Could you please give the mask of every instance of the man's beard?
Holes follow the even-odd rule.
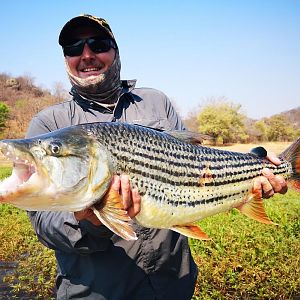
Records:
[[[120,77],[121,65],[118,49],[116,52],[115,58],[111,66],[103,73],[96,76],[90,76],[86,78],[80,78],[72,74],[68,65],[67,61],[65,59],[66,68],[68,76],[73,88],[82,98],[98,102],[100,104],[111,104],[116,103],[118,99],[122,90]]]

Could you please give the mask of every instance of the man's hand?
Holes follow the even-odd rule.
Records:
[[[111,185],[108,191],[108,194],[110,189],[114,189],[114,190],[119,192],[121,196],[123,201],[124,209],[127,210],[129,217],[133,218],[139,213],[140,209],[140,203],[141,199],[137,189],[131,189],[128,175],[122,175],[120,176],[114,175]],[[102,224],[94,213],[92,209],[89,208],[84,210],[74,213],[75,218],[79,221],[85,219],[89,221],[93,224],[97,226]]]
[[[279,193],[283,194],[287,192],[287,184],[283,177],[279,175],[274,175],[268,168],[264,168],[262,172],[264,176],[261,176],[255,179],[253,188],[256,192],[260,193],[260,196],[264,198],[269,198],[275,194],[273,193]],[[280,160],[274,153],[268,152],[268,154],[266,158],[271,162],[276,165],[280,165],[281,161]]]

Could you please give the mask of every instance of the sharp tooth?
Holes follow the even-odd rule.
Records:
[[[9,156],[10,154],[10,152],[8,150],[6,153],[6,156]]]
[[[26,164],[28,164],[29,161],[27,159],[23,162]]]

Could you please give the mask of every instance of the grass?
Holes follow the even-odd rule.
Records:
[[[300,208],[299,195],[290,190],[285,196],[277,195],[264,203],[269,217],[279,226],[266,225],[250,220],[234,210],[228,213],[217,215],[204,220],[199,224],[204,231],[208,233],[213,241],[203,242],[196,240],[189,240],[193,255],[199,268],[199,274],[194,299],[293,299],[300,296]]]
[[[234,210],[228,213],[220,214],[201,221],[198,225],[213,239],[210,241],[201,241],[189,239],[191,250],[199,269],[199,274],[193,300],[216,299],[300,299],[300,207],[299,194],[290,190],[286,195],[277,195],[264,203],[269,216],[279,226],[264,225],[249,219]],[[55,276],[55,264],[54,253],[39,243],[32,229],[25,212],[7,205],[0,205],[0,261],[17,261],[18,265],[15,274],[5,277],[6,284],[13,286],[16,297],[21,294],[31,295],[35,299],[52,299]],[[10,167],[0,168],[0,177],[8,176]]]

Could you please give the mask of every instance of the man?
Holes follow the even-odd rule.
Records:
[[[48,247],[55,250],[58,266],[57,289],[57,299],[97,299],[130,300],[171,299],[188,300],[192,298],[197,275],[197,268],[191,256],[187,238],[173,231],[144,228],[134,223],[134,228],[138,237],[137,241],[126,241],[114,234],[97,219],[90,209],[78,213],[55,212],[33,212],[29,213],[32,224],[41,242]],[[76,124],[99,121],[123,122],[135,123],[160,129],[184,129],[183,125],[167,97],[159,91],[146,88],[135,89],[135,81],[120,81],[120,60],[118,47],[111,29],[105,20],[88,15],[83,15],[72,19],[63,27],[59,36],[59,43],[63,49],[67,72],[72,85],[72,100],[47,108],[34,117],[29,127],[27,137],[33,136]],[[140,197],[137,190],[131,190],[128,176],[115,176],[110,188],[121,192],[125,208],[132,218],[140,211]],[[286,192],[286,185],[283,179],[268,172],[267,177],[261,177],[255,181],[255,188],[270,196],[274,192]]]

